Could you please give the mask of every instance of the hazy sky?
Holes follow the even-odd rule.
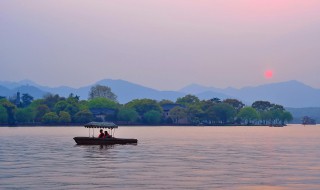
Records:
[[[44,0],[0,0],[0,80],[15,81],[29,79],[43,85],[54,86],[66,85],[77,87],[91,84],[102,79],[121,79],[162,90],[175,90],[191,83],[197,83],[208,86],[221,87],[240,87],[292,80],[297,80],[313,87],[320,88],[320,0]],[[273,73],[272,77],[266,78],[263,74],[270,69]]]

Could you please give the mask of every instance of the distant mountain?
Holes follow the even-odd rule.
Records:
[[[223,89],[211,87],[207,87],[196,84],[189,85],[178,91],[161,91],[122,80],[117,80],[105,79],[90,85],[79,88],[75,88],[64,86],[51,88],[53,87],[42,86],[28,80],[24,80],[19,82],[0,82],[0,96],[5,96],[7,97],[15,95],[18,91],[21,93],[27,93],[36,98],[42,98],[46,93],[58,94],[61,96],[66,97],[72,93],[81,97],[79,99],[87,99],[91,87],[96,84],[109,86],[118,97],[118,101],[121,103],[126,103],[134,99],[147,98],[158,100],[166,99],[174,101],[178,98],[186,95],[187,94],[191,94],[195,95],[201,99],[219,98],[223,100],[227,98],[235,98],[240,100],[250,106],[254,101],[261,100],[269,101],[273,103],[280,104],[286,107],[298,108],[307,107],[320,107],[320,89],[316,89],[297,81],[292,81],[262,85],[254,87],[247,87],[239,89],[233,88],[227,88]]]
[[[208,87],[197,84],[193,84],[189,85],[179,90],[179,92],[182,92],[186,94],[199,94],[209,92],[220,92],[221,90],[222,89],[212,87]]]
[[[293,118],[292,124],[293,123],[302,123],[302,118],[305,116],[311,117],[311,118],[316,120],[317,124],[318,123],[320,122],[320,108],[315,107],[312,107],[308,108],[284,108],[292,114]]]
[[[131,101],[132,99],[147,98],[158,100],[166,99],[174,101],[179,97],[181,97],[185,95],[184,93],[173,91],[161,91],[146,87],[136,84],[132,83],[122,80],[116,80],[106,79],[96,82],[96,84],[97,84],[109,86],[112,90],[118,97],[118,101],[124,103]],[[87,95],[88,93],[91,87],[87,87]]]
[[[11,90],[3,86],[0,86],[0,96],[9,97],[7,96],[11,95]]]
[[[32,81],[28,80],[23,80],[18,82],[0,81],[0,96],[10,97],[16,95],[17,92],[20,92],[21,94],[26,93],[30,94],[32,96],[36,99],[42,98],[45,95],[49,93],[56,94],[58,94],[65,97],[69,95],[71,93],[75,91],[75,89],[70,87],[49,87],[40,85]]]
[[[79,88],[73,88],[65,86],[57,87],[53,87],[42,86],[27,80],[19,82],[0,82],[0,96],[9,97],[15,95],[18,91],[22,94],[27,93],[34,97],[35,99],[42,98],[46,93],[58,94],[64,97],[68,97],[72,93],[76,95],[80,96],[80,99],[87,99],[91,87],[97,84],[109,86],[112,90],[118,97],[119,103],[126,103],[134,99],[144,98],[148,98],[158,100],[166,99],[174,101],[179,97],[183,97],[185,94],[180,92],[172,91],[161,91],[139,85],[122,80],[116,80],[107,79],[96,82],[95,84],[86,86]]]
[[[41,98],[46,94],[48,94],[48,92],[42,90],[36,87],[27,85],[22,85],[24,86],[20,86],[15,88],[11,90],[13,94],[17,94],[13,92],[20,92],[22,94],[26,93],[31,95],[36,99]]]
[[[195,95],[201,99],[205,99],[218,98],[222,100],[225,99],[229,98],[233,98],[232,95],[225,94],[223,89],[221,89],[213,87],[208,87],[197,84],[191,84],[179,90],[179,92],[183,92],[182,93]]]
[[[118,96],[119,103],[126,103],[134,99],[144,98],[148,98],[157,100],[168,99],[174,101],[179,97],[185,96],[184,94],[179,92],[171,91],[160,91],[150,88],[139,85],[122,80],[116,80],[106,79],[97,82],[91,85],[86,86],[76,89],[68,87],[48,88],[46,90],[52,93],[56,93],[62,96],[67,97],[71,93],[80,96],[80,99],[86,99],[88,98],[91,87],[97,84],[104,85],[110,87],[114,93]]]
[[[267,100],[273,103],[284,105],[288,107],[316,107],[320,106],[320,89],[315,89],[300,82],[296,81],[289,81],[285,82],[263,85],[255,87],[249,87],[243,88],[238,91],[235,91],[232,95],[241,99],[244,99],[249,102],[253,102],[257,100]],[[230,93],[226,92],[228,94]]]
[[[52,94],[58,94],[63,97],[68,97],[72,92],[75,95],[79,95],[76,93],[78,90],[78,89],[70,87],[65,86],[55,87],[51,88],[51,87],[40,86],[37,88],[39,88],[44,91],[48,92]],[[87,95],[86,97],[82,96],[79,98],[83,99],[87,99]]]
[[[221,89],[196,85],[193,84],[182,89],[179,91],[191,93],[197,95],[209,90],[214,93],[220,93],[220,96],[233,97],[242,101],[247,104],[251,104],[255,101],[260,100],[270,101],[270,102],[283,105],[287,107],[294,107],[298,108],[305,107],[320,107],[320,89],[316,89],[294,80],[291,81],[262,85],[254,87],[246,87],[239,89],[231,88]]]
[[[210,91],[206,91],[204,92],[195,94],[200,100],[204,100],[202,99],[206,100],[214,98],[220,98],[218,99],[222,100],[229,98],[233,98],[231,96],[218,92]]]
[[[27,85],[37,87],[39,87],[39,85],[30,80],[24,79],[26,80],[22,80],[18,82],[2,81],[0,81],[0,86],[1,86],[5,87],[9,89],[13,89],[18,87]]]
[[[40,89],[36,87],[27,85],[20,85],[22,86],[13,85],[14,88],[10,88],[10,89],[6,87],[2,86],[0,86],[0,96],[3,96],[8,98],[11,97],[15,96],[19,91],[21,95],[22,94],[27,93],[34,97],[36,99],[42,98],[44,95],[48,93],[48,92],[43,91]]]

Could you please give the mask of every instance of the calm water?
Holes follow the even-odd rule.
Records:
[[[43,128],[39,127],[29,128],[0,128],[0,189],[139,189],[213,189],[256,190],[260,189],[271,190],[320,189],[320,125],[304,127],[299,125],[280,128],[257,127],[120,127],[116,132],[116,136],[121,137],[138,138],[138,145],[92,146],[77,146],[72,138],[76,136],[88,136],[88,130],[82,127],[63,127],[55,128],[51,127]]]

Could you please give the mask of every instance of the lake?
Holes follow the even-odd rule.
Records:
[[[257,189],[271,190],[320,189],[320,126],[289,125],[285,127],[193,127],[121,127],[115,132],[116,137],[131,138],[138,138],[138,145],[90,146],[77,146],[72,138],[76,136],[89,136],[88,130],[83,127],[0,127],[0,189],[120,189],[134,189],[138,190],[161,189],[204,189],[259,190]],[[98,128],[94,133],[98,135]]]

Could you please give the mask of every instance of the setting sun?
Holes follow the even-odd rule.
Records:
[[[264,74],[264,77],[267,79],[271,79],[273,76],[273,71],[271,70],[266,70]]]

